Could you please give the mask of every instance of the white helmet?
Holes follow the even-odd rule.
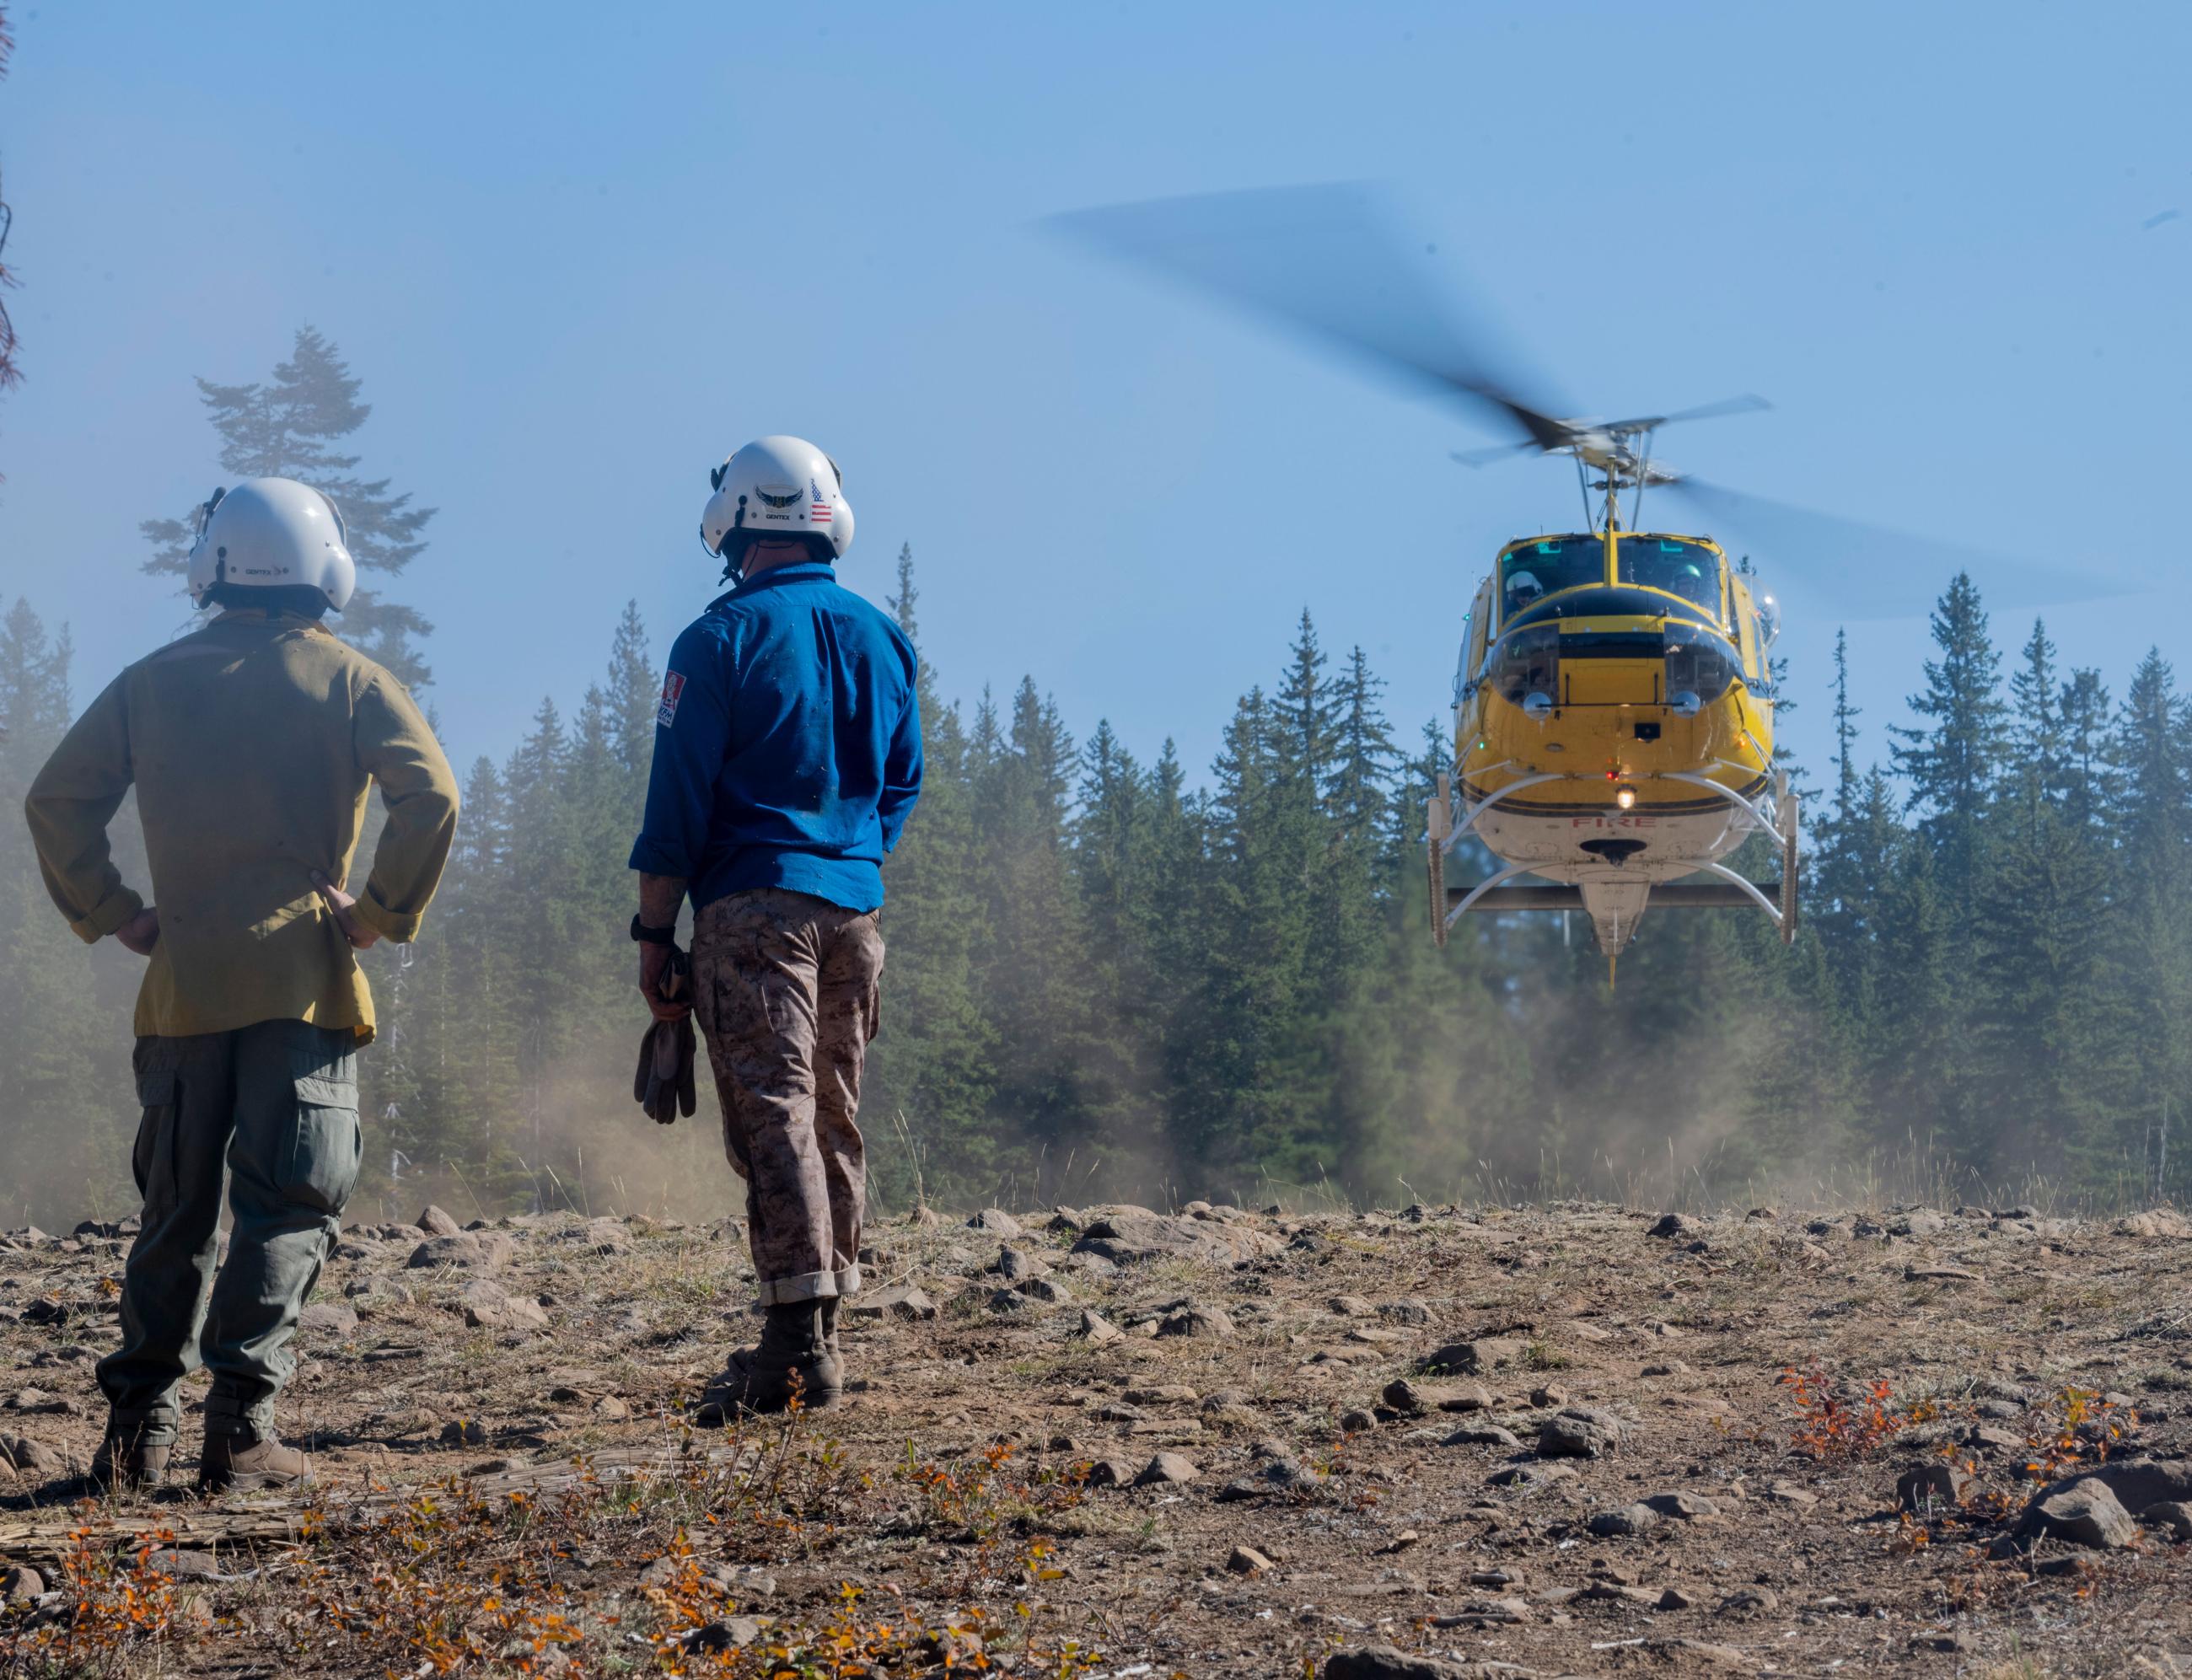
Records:
[[[714,493],[704,510],[700,532],[706,550],[738,570],[744,548],[734,537],[804,538],[827,546],[831,559],[842,558],[853,540],[854,520],[836,464],[818,447],[797,437],[779,435],[764,437],[741,448],[710,474]]]
[[[303,587],[319,589],[334,609],[340,611],[351,599],[356,583],[356,565],[346,544],[346,530],[334,502],[323,493],[291,479],[262,476],[243,481],[225,492],[217,488],[200,510],[198,534],[189,556],[187,587],[195,605],[204,607],[209,589],[219,584],[254,588]]]

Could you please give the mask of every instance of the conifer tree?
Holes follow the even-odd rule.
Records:
[[[1926,689],[1908,701],[1922,722],[1915,727],[1896,726],[1895,764],[1909,785],[1909,805],[1925,813],[1921,825],[1938,853],[1937,884],[1960,913],[1971,909],[1978,874],[1981,822],[1993,790],[2006,744],[2005,709],[1999,691],[2000,657],[1989,638],[1987,615],[1969,573],[1959,573],[1932,612],[1931,632],[1941,657],[1925,663]]]
[[[328,493],[341,510],[350,550],[360,569],[359,588],[340,617],[341,634],[413,686],[425,686],[431,675],[415,643],[431,634],[432,627],[415,609],[383,596],[380,581],[397,579],[426,546],[421,532],[437,510],[414,506],[409,493],[393,493],[390,478],[363,478],[357,470],[362,458],[336,446],[362,428],[373,409],[358,399],[362,386],[326,336],[308,325],[297,329],[290,357],[277,365],[269,381],[230,385],[198,379],[202,401],[220,440],[220,467],[231,476],[292,477]],[[150,575],[182,575],[197,530],[195,512],[183,518],[149,518],[140,527],[154,550],[142,567]]]
[[[995,1031],[975,994],[976,954],[988,944],[985,901],[978,891],[969,745],[957,707],[943,702],[933,664],[922,656],[916,681],[923,722],[923,790],[897,847],[884,863],[888,974],[883,1030],[871,1051],[865,1111],[886,1195],[905,1203],[914,1196],[914,1165],[894,1152],[899,1114],[915,1146],[928,1152],[923,1172],[928,1193],[946,1197],[977,1183],[986,1191],[1002,1158],[989,1125]],[[907,544],[898,558],[897,593],[889,604],[902,632],[921,651],[912,550]]]

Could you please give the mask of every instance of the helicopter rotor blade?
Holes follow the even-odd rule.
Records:
[[[1664,415],[1644,417],[1606,423],[1603,429],[1612,432],[1635,430],[1652,430],[1664,425],[1772,409],[1773,404],[1761,396],[1747,394]]]
[[[1375,194],[1358,184],[1228,192],[1098,208],[1054,217],[1048,225],[1082,242],[1320,340],[1421,391],[1458,400],[1504,430],[1518,430],[1528,444],[1544,451],[1561,447],[1574,435],[1551,404],[1515,395],[1520,382],[1494,367],[1485,350],[1486,333],[1460,325],[1443,297],[1456,289],[1452,275],[1433,270],[1434,248],[1408,249]]]
[[[1451,458],[1460,464],[1475,469],[1507,458],[1522,452],[1543,448],[1534,439],[1527,438],[1519,441],[1473,450],[1449,452]]]
[[[1713,534],[1756,544],[1756,560],[1777,587],[1812,595],[1841,619],[1856,622],[1925,616],[1958,572],[1969,572],[1989,607],[2035,607],[2132,593],[2139,585],[2099,569],[2035,561],[1866,523],[1729,489],[1694,477],[1679,476],[1663,486],[1727,529]]]

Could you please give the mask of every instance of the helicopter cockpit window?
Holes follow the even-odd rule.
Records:
[[[1701,609],[1715,623],[1721,618],[1721,580],[1718,558],[1711,550],[1694,543],[1651,536],[1632,537],[1623,534],[1618,544],[1618,574],[1622,583],[1672,593]]]
[[[1593,536],[1550,539],[1518,547],[1507,554],[1502,567],[1502,623],[1550,595],[1569,588],[1601,584],[1604,576],[1604,549],[1602,540]]]

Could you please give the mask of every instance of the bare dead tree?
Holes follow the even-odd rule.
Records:
[[[0,391],[20,383],[20,373],[16,359],[17,337],[3,301],[0,299]],[[12,288],[18,282],[4,262],[5,246],[13,214],[0,194],[0,293]],[[5,4],[0,3],[0,79],[5,78],[14,44]]]

